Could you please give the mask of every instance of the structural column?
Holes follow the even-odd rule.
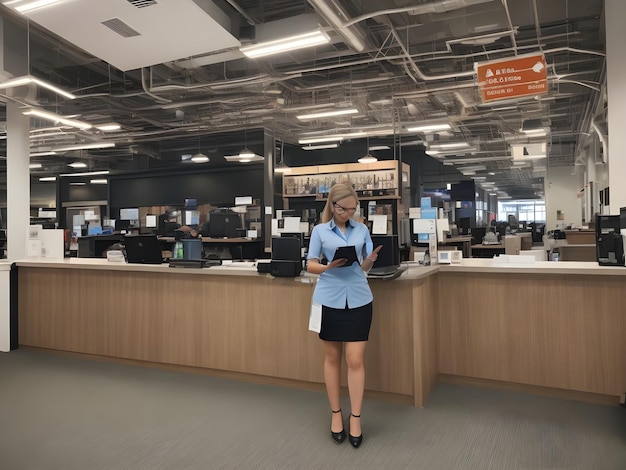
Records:
[[[26,242],[28,235],[30,211],[29,136],[30,121],[28,117],[23,115],[18,105],[8,101],[6,105],[7,125],[7,257],[9,261],[25,258],[26,254]],[[8,262],[0,266],[0,352],[8,352],[11,346],[10,285],[10,274]]]
[[[626,175],[626,136],[623,129],[623,124],[626,120],[626,62],[624,58],[624,44],[626,44],[626,29],[623,21],[626,16],[626,3],[622,0],[605,0],[605,14],[607,65],[608,118],[609,138],[608,162],[610,201],[610,214],[614,215],[619,214],[620,207],[626,207],[626,184],[624,184],[624,175]]]
[[[12,260],[24,258],[26,254],[26,242],[28,234],[30,211],[29,136],[30,124],[29,117],[24,115],[18,105],[9,101],[7,105],[7,249],[7,259]]]

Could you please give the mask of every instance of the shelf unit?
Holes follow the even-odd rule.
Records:
[[[391,234],[397,234],[398,219],[404,214],[404,207],[400,181],[410,182],[410,166],[404,163],[400,165],[398,161],[392,161],[380,161],[368,164],[356,163],[310,166],[291,168],[291,171],[283,176],[283,185],[282,192],[284,209],[294,209],[315,208],[320,212],[327,199],[328,193],[333,184],[344,182],[351,183],[357,192],[360,202],[367,201],[382,201],[386,204],[391,204]],[[363,210],[362,214],[367,218],[368,210]]]

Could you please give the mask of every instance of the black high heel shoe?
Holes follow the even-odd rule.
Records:
[[[353,436],[350,434],[348,435],[348,439],[350,443],[355,449],[359,447],[362,443],[363,437],[362,433],[358,436]],[[360,418],[360,415],[355,415],[351,412],[351,416],[355,418]]]
[[[333,432],[331,428],[331,436],[333,440],[336,444],[340,444],[343,443],[346,438],[346,434],[345,429],[343,429],[339,432]],[[332,413],[341,413],[341,409],[337,410],[331,410]]]

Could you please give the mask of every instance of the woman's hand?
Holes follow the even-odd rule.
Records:
[[[372,267],[378,257],[378,252],[382,249],[383,245],[378,245],[369,256],[365,258],[364,262],[362,264],[362,269],[365,271],[369,271]]]
[[[334,260],[326,265],[327,269],[335,268],[344,266],[347,261],[347,259],[345,258],[342,258]]]

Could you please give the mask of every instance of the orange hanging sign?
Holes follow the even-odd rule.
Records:
[[[476,63],[477,81],[483,102],[542,94],[548,92],[546,63],[543,54],[533,54],[513,58],[481,63]]]

